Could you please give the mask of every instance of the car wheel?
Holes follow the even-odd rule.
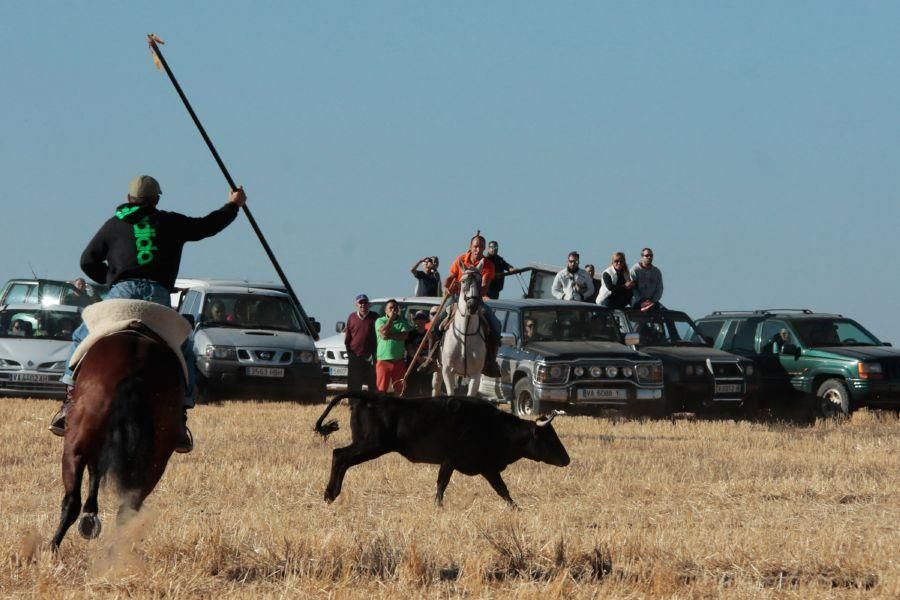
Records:
[[[513,400],[511,406],[513,414],[522,417],[535,417],[540,414],[539,409],[539,403],[534,394],[533,387],[529,379],[526,375],[517,381],[514,388]]]
[[[825,418],[841,418],[849,415],[850,401],[849,393],[846,386],[842,380],[838,379],[828,379],[821,384],[818,389],[816,395],[817,400],[816,405],[816,409],[817,415]]]

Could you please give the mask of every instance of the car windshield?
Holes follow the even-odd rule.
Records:
[[[881,342],[857,323],[849,319],[837,318],[792,319],[791,324],[802,344],[807,347],[836,346],[868,346],[881,345]]]
[[[705,346],[708,344],[687,315],[666,313],[636,313],[632,312],[627,315],[632,331],[640,334],[640,345],[645,346]]]
[[[289,298],[251,294],[220,294],[215,293],[207,295],[199,323],[206,326],[271,329],[306,333],[305,329],[301,326],[298,314]]]
[[[601,308],[561,307],[559,308],[524,310],[523,315],[524,336],[525,342],[543,341],[619,341],[619,336],[614,317],[612,312]]]
[[[64,341],[71,341],[73,332],[81,323],[81,318],[79,314],[74,312],[35,308],[36,309],[23,310],[7,309],[0,312],[0,338],[11,338],[18,337],[48,339]]]

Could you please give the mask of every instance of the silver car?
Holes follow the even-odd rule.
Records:
[[[33,304],[17,304],[13,305],[0,305],[0,395],[43,397],[64,397],[65,385],[59,382],[65,368],[74,329],[81,323],[81,308],[72,306],[45,306]]]

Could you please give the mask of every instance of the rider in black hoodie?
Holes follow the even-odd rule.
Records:
[[[192,218],[178,213],[161,211],[156,208],[161,192],[158,182],[150,176],[143,175],[133,178],[129,185],[128,202],[118,206],[113,217],[106,221],[89,243],[81,257],[81,268],[91,279],[112,285],[107,298],[126,298],[148,300],[169,306],[169,294],[174,288],[184,244],[210,237],[221,231],[235,219],[239,209],[247,200],[242,188],[231,193],[227,204],[201,218]],[[58,435],[63,435],[65,426],[65,414],[71,402],[74,383],[69,369],[61,380],[67,384],[66,398],[60,411],[54,417],[49,430]],[[186,452],[192,450],[192,439],[186,425],[185,412],[185,426],[177,451]],[[73,334],[72,354],[87,334],[87,328],[82,324]],[[189,340],[183,348],[189,371],[195,369]],[[193,406],[192,390],[188,388],[185,408]]]

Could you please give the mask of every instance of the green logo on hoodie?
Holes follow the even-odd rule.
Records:
[[[145,217],[133,225],[137,254],[137,260],[140,265],[146,265],[153,261],[154,257],[154,251],[158,249],[154,244],[154,239],[156,236],[156,230],[150,226],[149,217]]]

